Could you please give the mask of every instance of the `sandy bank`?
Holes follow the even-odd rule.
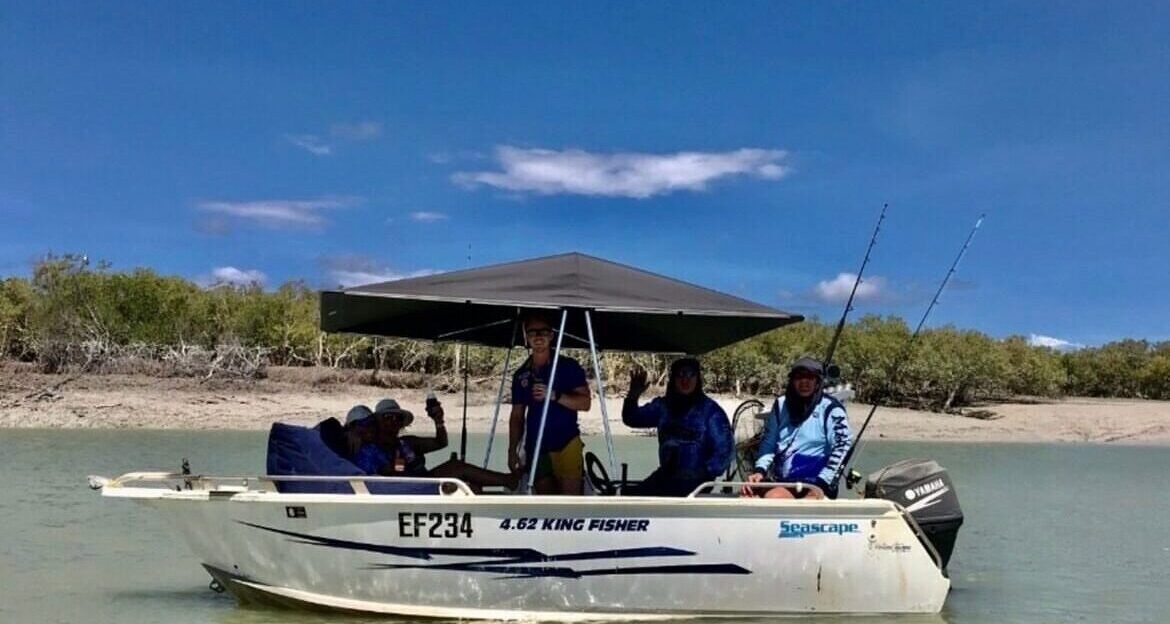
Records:
[[[137,375],[41,375],[9,364],[0,370],[0,428],[121,428],[265,430],[275,420],[309,425],[331,415],[340,416],[357,401],[372,405],[380,397],[391,396],[420,416],[426,391],[421,389],[389,389],[356,383],[357,375],[301,369],[275,369],[269,379],[252,382],[207,381],[191,379],[163,379]],[[1031,404],[1011,403],[988,406],[998,417],[988,420],[881,407],[866,437],[894,440],[1049,442],[1080,442],[1170,445],[1170,401],[1077,399]],[[478,390],[470,395],[468,430],[485,433],[490,427],[495,392]],[[441,394],[451,431],[458,431],[462,394]],[[636,433],[620,424],[620,398],[608,400],[613,431],[622,436]],[[596,401],[592,412],[580,418],[585,433],[601,432],[601,416]],[[717,396],[729,414],[747,397]],[[855,428],[868,411],[867,405],[849,404]],[[411,429],[429,433],[430,423],[422,416]]]

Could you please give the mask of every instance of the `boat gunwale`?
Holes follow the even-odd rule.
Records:
[[[317,494],[268,492],[262,491],[170,490],[161,488],[115,487],[102,490],[103,497],[149,501],[261,503],[274,504],[323,504],[393,506],[411,505],[426,506],[494,507],[590,510],[611,511],[615,508],[710,509],[793,510],[807,516],[822,512],[838,516],[843,512],[853,512],[871,518],[899,512],[896,503],[883,499],[816,500],[721,497],[674,498],[633,496],[621,497],[546,495],[447,496],[410,494]]]

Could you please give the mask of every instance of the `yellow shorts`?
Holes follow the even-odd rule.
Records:
[[[584,471],[583,451],[584,447],[579,435],[570,440],[561,450],[547,452],[540,454],[537,465],[536,475],[537,479],[549,477],[555,477],[559,479],[583,479]]]

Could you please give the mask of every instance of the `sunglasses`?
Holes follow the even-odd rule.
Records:
[[[525,332],[526,335],[532,337],[544,337],[551,336],[554,331],[550,328],[534,328],[532,329],[527,329]]]

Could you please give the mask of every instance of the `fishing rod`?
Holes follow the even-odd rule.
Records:
[[[843,312],[836,327],[823,363],[823,368],[826,379],[836,379],[840,374],[839,369],[830,366],[833,356],[838,344],[849,314],[854,309],[852,305],[874,247],[888,208],[888,203],[884,203],[872,234]],[[763,439],[763,433],[761,429],[747,441],[739,453],[754,455]],[[739,418],[739,409],[737,409],[735,418],[733,422],[733,431]],[[733,473],[729,472],[729,476]]]
[[[824,369],[827,375],[835,352],[844,329],[849,314],[853,309],[853,302],[863,277],[867,265],[874,247],[888,208],[888,203],[884,203],[859,269],[843,312],[836,327],[825,357],[823,363]],[[838,375],[828,375],[833,378]]]
[[[965,254],[984,219],[985,215],[980,215],[939,286],[930,303],[911,336],[894,362],[894,366],[885,384],[885,388],[887,392],[900,370],[903,363],[908,357],[930,314],[939,301],[942,293],[956,271],[961,260]],[[871,408],[858,433],[829,485],[831,489],[835,489],[842,475],[846,470],[857,449],[866,430],[881,402],[882,394],[877,394]],[[847,489],[851,487],[861,476],[851,471],[846,483]]]

